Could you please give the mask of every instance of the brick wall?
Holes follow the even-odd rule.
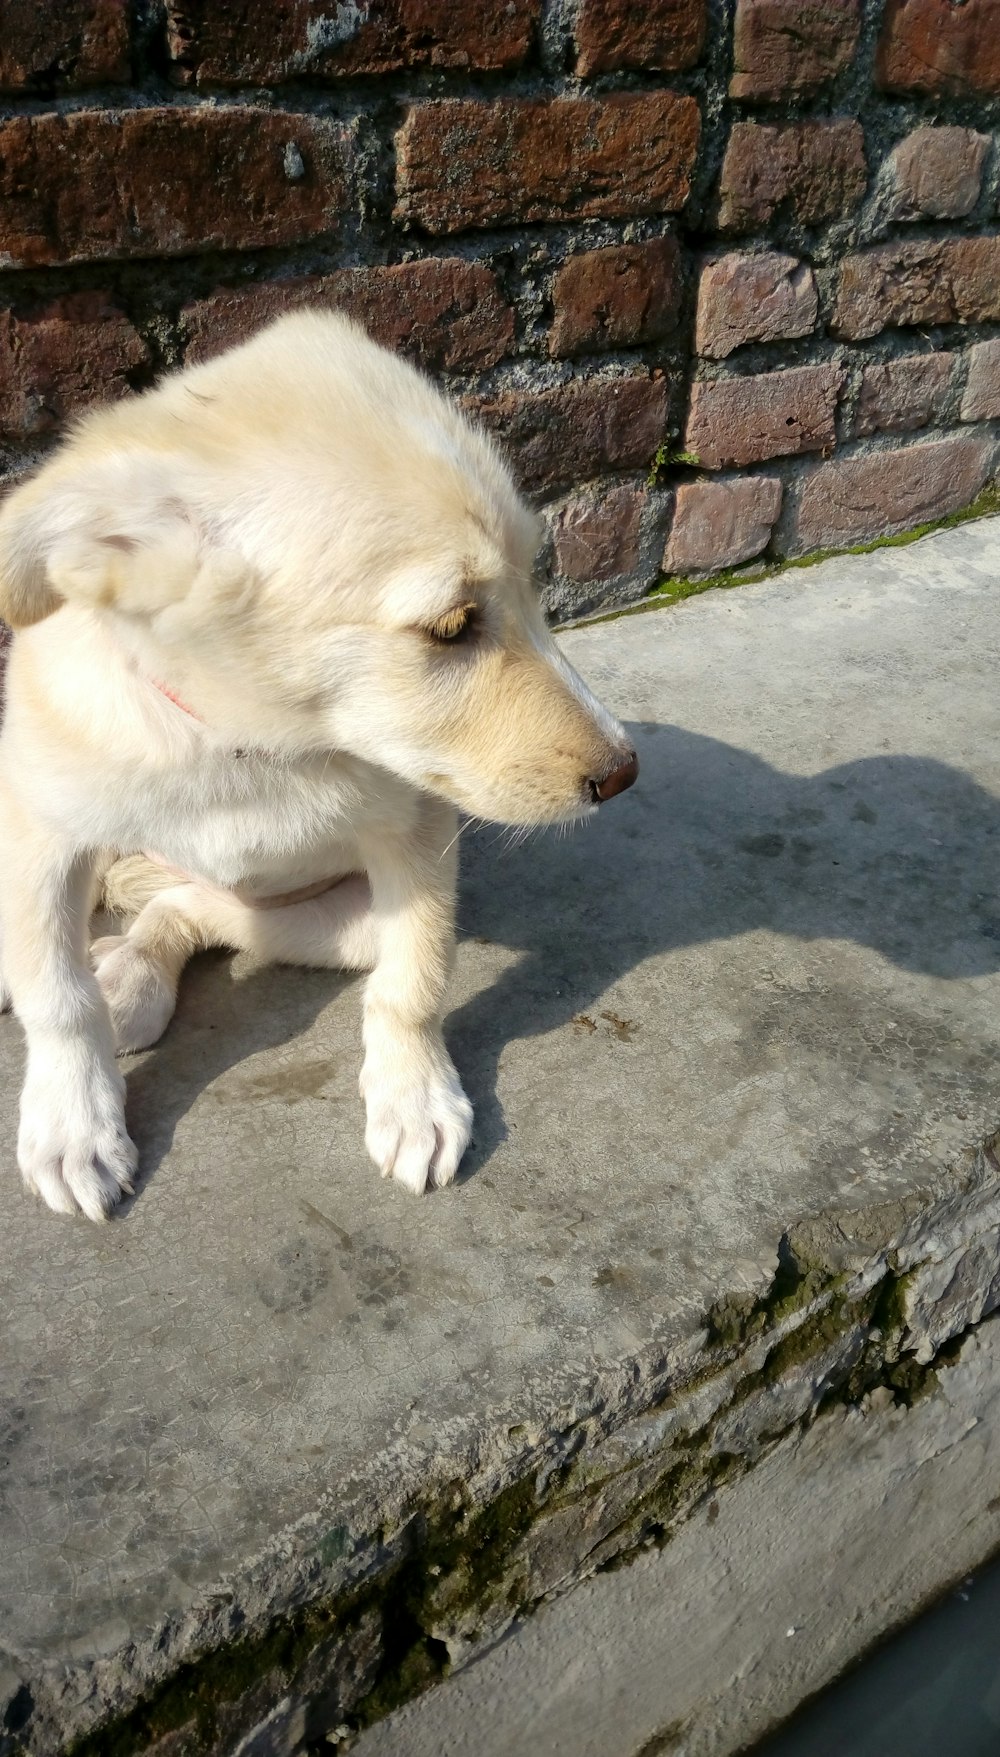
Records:
[[[246,334],[275,312],[306,300],[337,303],[448,383],[503,441],[524,487],[546,511],[548,603],[561,616],[643,595],[665,571],[683,576],[899,531],[970,503],[995,470],[1000,402],[1000,0],[502,0],[6,0],[0,37],[0,474],[14,476],[51,444],[66,416]]]

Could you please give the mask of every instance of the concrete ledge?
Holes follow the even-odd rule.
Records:
[[[291,1757],[315,1747],[455,1751],[449,1705],[507,1700],[507,1751],[517,1751],[516,1690],[551,1695],[550,1735],[574,1739],[550,1680],[609,1593],[680,1592],[707,1644],[728,1568],[778,1616],[796,1577],[806,1643],[736,1618],[717,1665],[643,1694],[636,1668],[675,1644],[671,1616],[616,1674],[637,1709],[594,1754],[630,1757],[655,1734],[663,1751],[729,1753],[789,1710],[863,1641],[1000,1543],[999,1489],[980,1443],[993,1419],[993,1307],[1000,1296],[997,1050],[1000,1045],[1000,747],[996,717],[1000,528],[992,521],[566,637],[575,661],[637,729],[642,785],[584,835],[506,853],[482,839],[469,849],[452,1044],[477,1108],[476,1150],[461,1188],[420,1204],[372,1180],[361,1146],[354,986],[314,973],[261,972],[208,959],[190,974],[175,1028],[130,1070],[130,1111],[148,1178],[125,1219],[101,1231],[61,1223],[32,1205],[12,1181],[0,1255],[5,1361],[0,1426],[0,1754]],[[840,1589],[830,1622],[810,1479],[840,1495],[833,1546],[869,1554],[867,1615]],[[0,1153],[11,1162],[20,1039],[4,1020]],[[907,1558],[900,1509],[920,1506],[933,1540]],[[950,1450],[951,1518],[939,1460]],[[430,1684],[423,1701],[377,1723]]]
[[[575,1757],[713,1757],[745,1748],[837,1675],[864,1648],[980,1562],[983,1527],[968,1511],[1000,1498],[1000,1322],[994,1317],[960,1343],[933,1390],[909,1408],[877,1390],[857,1405],[833,1402],[816,1421],[793,1425],[746,1473],[697,1507],[664,1548],[652,1548],[626,1569],[599,1573],[552,1603],[446,1682],[378,1723],[352,1747],[356,1757],[493,1757],[536,1751],[572,1751]]]

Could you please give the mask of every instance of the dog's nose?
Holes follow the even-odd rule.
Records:
[[[637,779],[639,768],[636,752],[630,752],[624,760],[619,763],[607,774],[599,780],[591,779],[589,783],[591,795],[595,803],[605,801],[623,792],[632,786]]]

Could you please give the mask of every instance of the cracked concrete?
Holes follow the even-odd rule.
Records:
[[[1000,521],[990,521],[564,636],[575,663],[636,730],[641,783],[582,833],[509,851],[487,830],[465,848],[461,949],[448,1036],[477,1111],[475,1143],[461,1187],[419,1203],[376,1179],[362,1151],[357,984],[319,973],[266,971],[206,958],[187,977],[175,1026],[129,1073],[129,1113],[147,1176],[129,1212],[103,1231],[61,1221],[30,1203],[10,1172],[0,1256],[3,1366],[0,1394],[0,1748],[45,1757],[81,1738],[91,1752],[294,1754],[341,1728],[345,1739],[452,1666],[456,1674],[403,1715],[433,1715],[449,1694],[542,1626],[610,1583],[674,1562],[717,1504],[719,1525],[793,1448],[826,1447],[835,1483],[839,1435],[878,1417],[889,1483],[928,1422],[962,1451],[986,1395],[962,1391],[971,1340],[999,1297],[1000,1165],[988,1143],[1000,1121],[1000,769],[996,661],[1000,638]],[[768,1687],[746,1693],[774,1719],[817,1684],[779,1642],[756,1658]],[[868,1628],[903,1615],[948,1578],[944,1540],[871,1607]],[[1000,1540],[997,1509],[972,1486],[961,1492],[962,1569]],[[728,1752],[771,1720],[730,1717],[730,1744],[702,1739],[713,1685],[680,1708],[686,1750]],[[12,1169],[20,1038],[0,1021],[0,1155]],[[847,1611],[821,1653],[841,1665],[864,1637]],[[808,1497],[782,1542],[811,1571]],[[515,1619],[550,1598],[561,1601],[497,1647]],[[676,1719],[657,1699],[645,1740]],[[767,1596],[766,1547],[748,1589]],[[638,1738],[601,1756],[633,1757]]]

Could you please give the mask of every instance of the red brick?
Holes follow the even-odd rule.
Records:
[[[584,252],[570,258],[556,274],[553,286],[554,319],[549,341],[551,355],[568,356],[614,347],[628,347],[658,340],[671,333],[677,325],[682,286],[680,247],[674,237],[666,237],[632,245],[625,245]]]
[[[877,246],[845,257],[832,323],[834,332],[851,340],[870,338],[888,327],[1000,320],[1000,237],[988,236],[933,240],[916,240]]]
[[[327,275],[258,283],[240,289],[223,289],[184,308],[180,316],[187,339],[186,357],[190,362],[206,359],[253,333],[282,312],[308,305],[333,305],[356,319],[382,344],[410,355],[426,367],[441,370],[479,370],[493,365],[512,351],[514,338],[513,310],[503,298],[495,275],[487,266],[458,259],[434,259],[394,266],[346,269]]]
[[[168,7],[168,45],[174,78],[202,86],[274,85],[298,78],[328,79],[350,74],[373,74],[420,66],[492,70],[507,69],[520,65],[529,49],[540,11],[540,0],[508,0],[500,6],[485,6],[470,0],[383,0],[375,7],[334,5],[317,0],[213,0],[170,0]]]
[[[623,69],[674,71],[689,68],[698,61],[704,45],[707,21],[707,0],[630,0],[583,0],[576,29],[577,54],[576,71],[583,75]]]
[[[985,156],[990,144],[989,136],[968,129],[952,126],[921,126],[908,135],[895,147],[888,161],[888,174],[892,183],[892,198],[887,217],[894,219],[939,218],[965,217],[979,200]]]
[[[737,123],[733,124],[721,171],[719,229],[736,232],[754,230],[768,225],[779,207],[786,206],[802,223],[815,224],[844,215],[854,208],[865,191],[866,175],[863,134],[859,122],[841,119],[780,124]]]
[[[639,559],[641,517],[645,498],[642,491],[633,486],[618,484],[570,497],[556,510],[553,519],[553,572],[579,583],[609,579],[634,571]]]
[[[885,364],[874,364],[864,369],[854,432],[859,437],[883,431],[906,431],[918,429],[938,420],[943,414],[949,393],[953,356],[942,352],[893,360]]]
[[[802,489],[789,553],[803,553],[818,547],[838,547],[894,533],[943,517],[973,502],[988,476],[992,447],[990,441],[966,435],[953,435],[939,440],[820,464],[809,476]]]
[[[734,69],[728,90],[733,97],[763,100],[780,100],[812,92],[849,66],[857,46],[860,27],[860,0],[738,0],[734,30]]]
[[[106,83],[120,83],[130,79],[130,37],[127,0],[60,0],[57,7],[41,5],[37,0],[6,0],[0,13],[0,90],[7,92],[70,90]]]
[[[1000,93],[1000,19],[996,0],[888,0],[876,58],[876,82],[887,90],[959,96],[971,93]]]
[[[463,406],[503,442],[518,480],[527,488],[554,487],[588,479],[610,470],[648,468],[664,435],[670,394],[665,380],[635,375],[611,380],[592,378],[537,392],[507,392],[492,396],[473,396],[463,399]]]
[[[835,442],[834,416],[844,373],[835,366],[817,365],[734,379],[698,382],[693,387],[684,444],[704,468],[717,469],[732,465],[743,466],[775,457],[822,449]]]
[[[677,489],[674,515],[663,559],[664,569],[670,574],[709,572],[736,565],[759,554],[767,545],[781,506],[782,486],[777,477],[749,476],[681,484]]]
[[[89,111],[16,117],[0,122],[0,266],[54,264],[112,258],[183,254],[216,249],[283,245],[332,231],[346,199],[344,131],[338,124],[306,115],[247,108],[149,108],[117,113]]]
[[[148,348],[125,314],[104,294],[85,292],[59,298],[31,317],[17,318],[10,310],[0,313],[0,430],[9,435],[29,436],[52,430],[76,410],[120,396],[130,389],[130,374],[149,362]]]
[[[1000,418],[1000,340],[991,340],[975,344],[969,351],[968,377],[961,407],[961,419],[966,422]]]
[[[699,134],[699,112],[694,98],[661,91],[543,101],[512,99],[493,102],[453,99],[414,105],[397,137],[397,219],[418,224],[437,235],[477,226],[669,212],[681,208],[688,197]]]
[[[710,358],[724,358],[744,344],[802,337],[810,333],[815,326],[819,304],[812,269],[791,256],[769,252],[753,256],[734,253],[704,263],[699,279],[695,339],[696,352]]]

